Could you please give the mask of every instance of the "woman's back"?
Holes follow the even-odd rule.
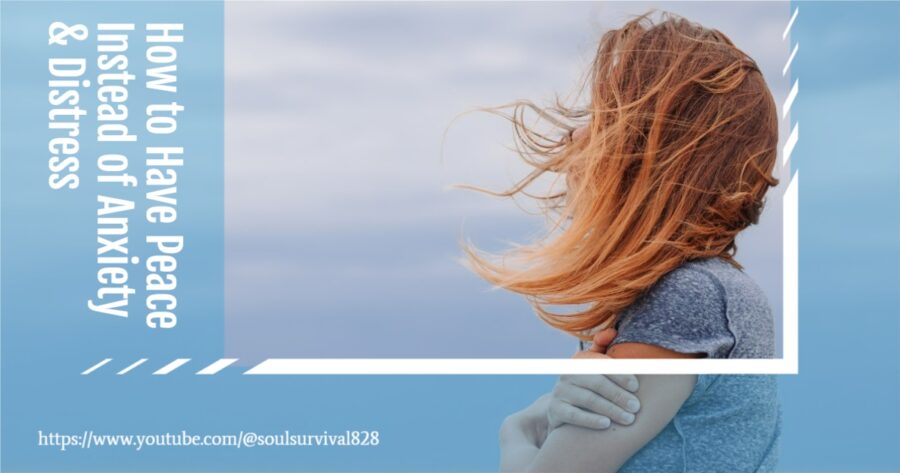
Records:
[[[771,310],[762,291],[746,274],[722,259],[712,258],[687,263],[666,275],[622,314],[617,321],[618,336],[612,345],[628,342],[656,345],[683,353],[696,353],[711,358],[774,358],[774,334]],[[773,471],[777,458],[777,442],[780,432],[780,419],[775,378],[771,376],[721,375],[699,375],[692,394],[665,429],[627,462],[619,472],[740,472]]]

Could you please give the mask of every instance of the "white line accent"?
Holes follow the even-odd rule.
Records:
[[[117,375],[123,375],[127,373],[133,369],[147,361],[147,358],[143,358],[138,360],[132,364],[118,372]]]
[[[799,91],[799,79],[796,79],[783,105],[782,112],[782,120],[786,119],[788,114],[797,95]]]
[[[110,362],[113,358],[106,358],[87,369],[82,372],[81,375],[87,375],[98,369],[103,366]]]
[[[786,40],[795,21],[799,12],[799,7],[800,6],[796,7],[783,33],[782,38],[784,40]]]
[[[783,357],[782,361],[793,374],[799,373],[799,216],[799,170],[793,174],[783,198],[783,328],[782,332],[783,346]]]
[[[180,358],[171,362],[153,373],[155,375],[166,375],[170,373],[186,363],[191,360],[189,358]]]
[[[237,361],[239,359],[223,358],[218,360],[206,367],[196,373],[198,375],[213,375],[217,373]]]
[[[782,167],[788,164],[791,156],[795,147],[798,142],[799,138],[799,122],[795,123],[791,132],[783,148],[782,159]]]
[[[783,197],[783,266],[782,323],[783,357],[780,361],[791,374],[799,374],[799,171],[790,174],[790,158],[799,140],[799,122],[795,122],[791,132],[783,148],[782,157],[782,167],[788,167],[787,171],[791,178]],[[789,112],[799,92],[799,79],[796,79],[785,101],[782,112],[782,121],[786,120]],[[799,49],[799,41],[794,47],[783,69],[782,76],[786,75]],[[799,6],[794,11],[781,39],[786,40],[798,15]]]
[[[420,375],[427,374],[450,375],[486,375],[509,374],[515,375],[604,374],[796,374],[796,367],[780,359],[605,359],[598,360],[578,359],[467,359],[268,359],[246,371],[244,375],[319,375],[323,374],[346,375]]]
[[[798,51],[799,47],[799,42],[795,44],[795,45],[783,69],[782,76],[786,76],[788,70]]]

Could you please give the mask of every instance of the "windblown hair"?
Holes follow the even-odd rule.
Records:
[[[757,64],[720,32],[665,13],[655,22],[649,13],[603,35],[586,86],[590,87],[589,106],[567,107],[558,100],[554,106],[542,109],[525,100],[508,105],[506,117],[513,123],[519,156],[534,169],[508,191],[493,194],[508,197],[520,195],[538,199],[548,213],[560,216],[547,236],[530,245],[514,248],[500,259],[465,246],[471,267],[487,281],[526,297],[544,322],[586,340],[593,329],[610,326],[618,314],[667,273],[691,259],[722,257],[740,269],[734,258],[737,233],[758,221],[768,188],[777,184],[773,174],[778,137],[776,106]],[[526,190],[546,173],[565,177],[566,190],[534,195]],[[555,130],[538,132],[524,123],[529,109]],[[562,312],[551,310],[554,305],[570,309]]]

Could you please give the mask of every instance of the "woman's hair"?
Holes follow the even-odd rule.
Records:
[[[513,123],[519,156],[534,169],[511,189],[494,195],[513,197],[519,194],[538,199],[549,213],[559,216],[554,227],[541,241],[512,249],[500,260],[465,246],[473,270],[491,283],[526,296],[540,317],[552,326],[586,339],[590,329],[611,325],[618,313],[666,274],[689,260],[720,256],[740,268],[734,259],[736,234],[759,219],[767,189],[778,182],[772,175],[778,139],[777,114],[772,96],[756,63],[720,32],[665,13],[655,22],[648,13],[602,36],[589,78],[590,102],[586,107],[566,107],[557,100],[554,106],[541,109],[526,101],[515,102],[505,116]],[[535,196],[527,190],[545,173],[565,175],[566,190]],[[526,111],[535,111],[554,132],[540,132],[525,125]],[[551,311],[551,306],[569,306],[567,313]]]

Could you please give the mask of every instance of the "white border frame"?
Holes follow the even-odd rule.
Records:
[[[791,174],[790,157],[799,139],[799,125],[795,123],[782,151],[782,168],[791,178],[783,197],[783,325],[782,329],[783,357],[778,359],[622,359],[618,360],[596,359],[427,359],[284,359],[274,358],[263,361],[244,373],[251,375],[358,374],[403,375],[451,374],[460,375],[487,375],[508,374],[512,375],[583,374],[601,373],[610,374],[797,374],[799,370],[799,303],[798,290],[799,268],[799,184],[798,171]],[[796,78],[782,108],[781,120],[789,123],[789,111],[799,91],[799,83]],[[782,36],[786,41],[799,12],[796,6]],[[799,44],[795,44],[782,72],[786,76],[799,48]]]
[[[799,140],[799,123],[795,122],[782,150],[782,170],[791,177],[783,198],[783,325],[782,329],[783,357],[776,359],[551,359],[451,358],[361,358],[329,359],[269,358],[242,373],[248,375],[531,375],[592,374],[799,374],[799,305],[798,290],[799,268],[799,181],[798,172],[791,173],[790,157]],[[230,358],[222,358],[196,372],[197,375],[215,375],[238,360]],[[799,92],[799,81],[795,78],[791,89],[782,107],[781,120],[790,124],[789,111]],[[153,375],[167,375],[189,362],[189,358],[177,358],[154,372]],[[787,39],[799,12],[798,6],[794,10],[782,36],[783,41]],[[781,74],[786,76],[800,46],[795,43]],[[81,375],[89,375],[110,362],[112,358],[105,358],[83,371]],[[116,375],[124,375],[147,360],[143,358],[119,371]]]

